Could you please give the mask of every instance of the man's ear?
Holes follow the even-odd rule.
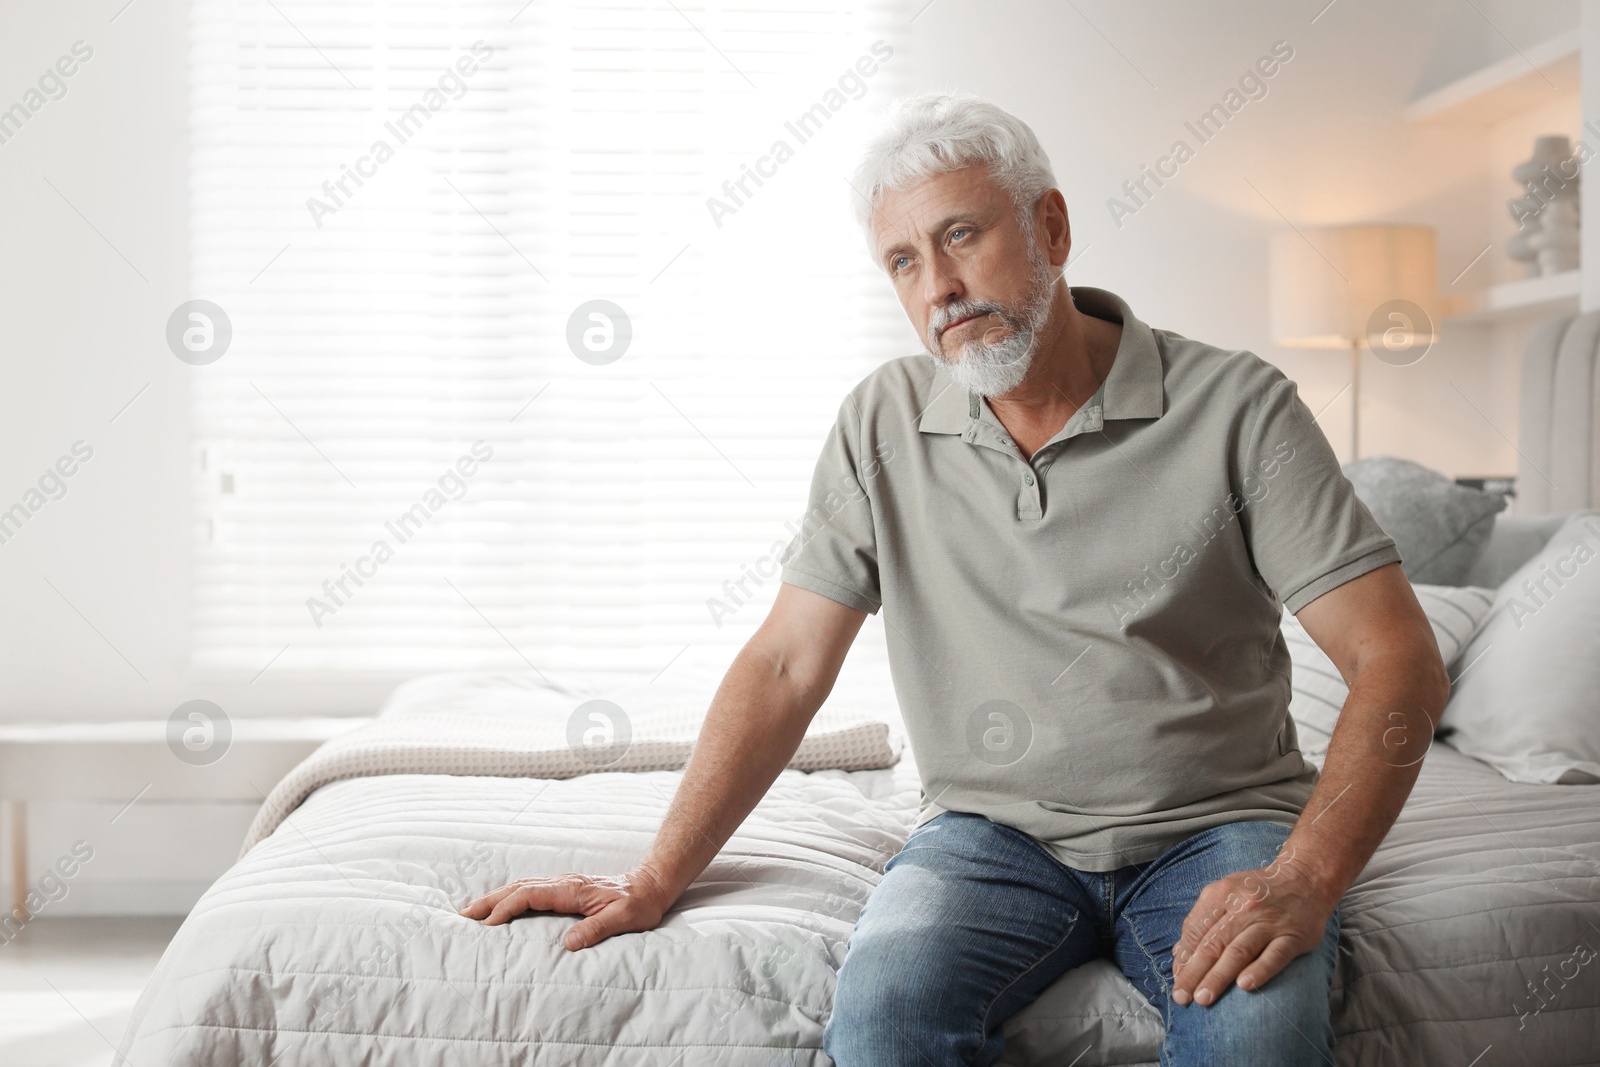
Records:
[[[1036,218],[1043,227],[1047,245],[1046,252],[1052,266],[1063,266],[1069,257],[1071,246],[1070,222],[1063,194],[1057,189],[1051,188],[1041,195],[1035,209]]]

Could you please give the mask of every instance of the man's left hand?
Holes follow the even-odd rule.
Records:
[[[1233,982],[1246,991],[1258,989],[1295,959],[1317,947],[1325,935],[1327,922],[1338,903],[1294,858],[1293,848],[1288,848],[1266,868],[1238,872],[1205,886],[1183,924],[1181,938],[1173,950],[1174,980],[1172,998],[1178,1005],[1212,1005]]]

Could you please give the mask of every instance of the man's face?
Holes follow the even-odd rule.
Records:
[[[873,230],[879,257],[913,326],[917,328],[931,357],[946,368],[957,383],[988,397],[1008,392],[1022,382],[1036,352],[1040,333],[1047,322],[1056,274],[1030,228],[1024,229],[1011,195],[994,183],[985,167],[975,166],[937,175],[902,190],[885,191],[879,198],[873,214]]]

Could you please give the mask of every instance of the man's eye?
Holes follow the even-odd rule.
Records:
[[[892,262],[892,269],[897,270],[902,269],[902,265],[908,262],[908,257],[902,256],[898,256]]]
[[[959,228],[952,231],[950,236],[952,241],[956,241],[960,239],[960,235],[966,234],[972,232],[967,228]]]

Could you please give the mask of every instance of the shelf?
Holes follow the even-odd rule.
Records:
[[[1440,121],[1492,124],[1563,93],[1578,93],[1580,78],[1580,30],[1574,29],[1482,68],[1411,101],[1403,111],[1407,122]]]
[[[1535,277],[1493,286],[1477,293],[1447,301],[1443,313],[1444,319],[1469,324],[1493,324],[1523,318],[1577,311],[1581,271],[1575,270],[1554,275]]]

